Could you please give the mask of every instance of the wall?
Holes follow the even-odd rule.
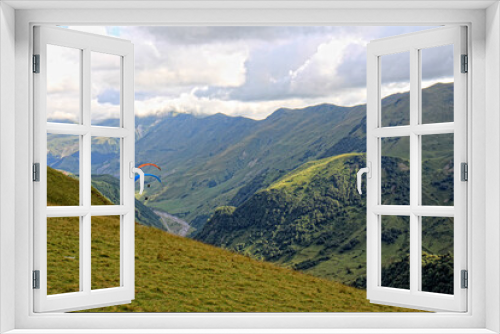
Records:
[[[9,6],[0,2],[0,89],[0,253],[2,253],[0,257],[0,333],[14,328],[14,302],[15,298],[14,289],[15,284],[14,277],[15,270],[14,265],[14,259],[11,255],[4,258],[3,254],[14,254],[14,238],[13,238],[15,222],[14,215],[15,211],[14,198],[15,185],[14,178],[15,171],[14,164],[15,158],[13,141],[15,133],[14,101],[15,89],[14,82],[15,56],[15,11]]]
[[[16,309],[16,324],[19,328],[56,327],[63,329],[91,327],[96,328],[137,328],[139,323],[152,328],[181,328],[186,327],[202,329],[230,329],[247,327],[256,328],[310,328],[322,329],[334,327],[341,328],[390,328],[401,328],[411,322],[417,328],[436,328],[442,326],[483,328],[485,308],[485,241],[485,151],[485,70],[484,37],[485,21],[484,10],[304,10],[193,10],[20,10],[16,11],[16,116],[16,214]],[[474,188],[470,194],[473,204],[471,216],[474,228],[471,232],[474,246],[470,261],[472,282],[479,282],[473,290],[469,289],[472,307],[472,315],[437,314],[417,323],[413,315],[401,315],[396,317],[386,314],[353,317],[349,314],[319,315],[299,314],[264,316],[256,314],[248,315],[232,315],[219,314],[208,317],[204,315],[166,314],[159,316],[144,315],[116,317],[112,315],[72,317],[64,317],[56,314],[40,317],[30,317],[28,311],[32,309],[32,296],[29,288],[31,269],[30,254],[32,218],[30,214],[31,201],[30,197],[32,184],[30,180],[32,117],[29,101],[31,86],[29,71],[30,57],[30,22],[50,23],[133,24],[141,25],[145,22],[156,24],[242,24],[309,24],[334,23],[340,25],[352,22],[406,24],[410,22],[434,24],[438,23],[472,23],[472,82],[474,89],[474,98],[471,102],[473,113],[470,129],[473,139],[473,164],[469,174],[474,180]],[[489,273],[496,276],[488,277],[488,286],[496,293],[488,298],[488,303],[497,306],[488,313],[492,328],[498,321],[499,308],[498,293],[498,262]],[[488,181],[490,192],[500,194],[499,159],[489,169],[497,179],[495,183]],[[498,70],[495,74],[488,70],[487,74],[490,78],[489,99],[495,96],[498,101]],[[496,217],[489,216],[489,225],[499,225],[498,195],[491,206],[498,211]],[[499,240],[498,227],[494,227],[488,247],[499,250],[493,241]],[[491,46],[498,45],[498,15],[494,15],[489,22],[496,22],[497,38],[493,38]],[[498,134],[492,148],[497,156],[500,140]],[[499,110],[500,100],[488,112],[494,116]],[[490,131],[498,131],[499,123],[487,121],[491,126]],[[491,62],[498,62],[498,52],[489,57]]]
[[[486,126],[486,174],[488,178],[486,185],[486,228],[486,242],[487,256],[493,256],[496,260],[493,265],[486,266],[486,306],[486,327],[496,332],[500,332],[500,286],[498,280],[500,276],[500,247],[498,240],[500,233],[500,163],[500,133],[499,129],[500,123],[500,87],[498,78],[500,78],[500,7],[498,2],[487,9],[486,22],[486,69],[488,74],[486,78],[486,117],[487,121]]]

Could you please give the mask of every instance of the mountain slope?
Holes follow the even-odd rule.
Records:
[[[231,207],[219,208],[200,232],[196,235],[196,239],[214,245],[238,251],[259,259],[275,262],[288,267],[308,271],[314,271],[313,274],[326,278],[352,284],[356,278],[365,274],[365,199],[357,193],[353,186],[357,170],[364,165],[364,156],[360,154],[346,154],[340,156],[307,163],[277,181],[267,188],[258,192],[237,208]]]
[[[75,177],[71,177],[60,171],[47,166],[47,191],[48,189],[47,205],[52,206],[57,204],[66,206],[73,205],[79,206],[79,180]],[[92,205],[108,205],[119,204],[119,180],[112,176],[108,175],[92,175],[91,202]],[[165,229],[159,217],[149,208],[144,205],[140,201],[136,200],[135,206],[136,220],[143,225],[155,227],[161,229]]]
[[[162,174],[167,187],[154,184],[148,192],[148,205],[171,213],[191,222],[195,228],[200,228],[216,207],[230,203],[236,196],[240,196],[239,202],[246,200],[255,190],[267,186],[279,176],[308,161],[316,158],[329,148],[328,145],[339,141],[364,118],[364,107],[346,108],[330,105],[320,105],[299,110],[279,109],[265,120],[248,122],[244,125],[226,127],[214,135],[223,139],[224,144],[215,140],[209,135],[205,138],[201,138],[181,152],[171,144],[171,140],[164,137],[164,133],[177,134],[173,129],[164,127],[175,121],[167,119],[149,132],[151,139],[146,136],[137,142],[138,160],[143,161],[148,155],[154,156],[165,170]],[[219,122],[244,122],[222,115],[216,115]],[[207,122],[215,115],[197,121]],[[240,190],[246,186],[246,197]],[[195,118],[192,116],[181,116],[185,118]],[[258,179],[261,183],[255,184]]]
[[[89,310],[84,312],[406,312],[411,310],[370,304],[364,291],[259,261],[189,239],[172,235],[157,229],[135,224],[136,297],[130,304]],[[52,294],[79,291],[79,221],[78,217],[50,218],[47,223],[48,291]],[[119,258],[120,218],[112,217],[92,217],[92,289],[119,286]],[[59,187],[48,187],[48,201],[54,205],[65,205],[73,200],[61,197]],[[50,175],[56,177],[58,184],[73,187],[76,180],[52,169]],[[110,204],[96,192],[92,192],[92,203]]]
[[[259,191],[238,207],[219,207],[211,218],[195,238],[206,243],[236,251],[258,259],[274,262],[285,267],[301,270],[317,276],[342,282],[346,284],[363,287],[363,278],[366,273],[366,198],[358,194],[355,187],[357,170],[366,164],[364,154],[345,154],[338,156],[306,163],[278,180],[265,189]],[[384,267],[392,265],[401,268],[398,262],[403,262],[409,247],[409,223],[400,217],[383,217],[382,234],[383,249],[382,262]],[[445,255],[453,251],[453,229],[448,218],[424,218],[423,223],[423,249],[430,254]],[[392,176],[383,186],[384,199],[388,201],[404,198],[398,185],[408,183],[409,176],[408,169],[409,163],[401,158],[385,156],[385,172]],[[423,193],[438,193],[437,188],[424,188]],[[393,273],[388,279],[396,278]]]

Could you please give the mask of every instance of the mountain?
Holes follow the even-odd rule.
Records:
[[[307,162],[350,152],[366,152],[366,106],[342,107],[329,104],[323,104],[300,109],[279,109],[264,120],[256,121],[240,118],[233,118],[221,114],[200,118],[185,114],[166,118],[150,129],[149,133],[137,141],[137,160],[141,162],[149,159],[160,163],[165,170],[161,173],[166,185],[153,184],[145,196],[149,198],[146,205],[160,209],[190,222],[193,227],[199,230],[218,206],[232,205],[236,206],[244,202],[257,190],[265,188],[280,177]],[[437,84],[423,90],[422,100],[428,113],[448,120],[453,109],[446,108],[444,115],[434,111],[448,103],[453,94],[453,84]],[[409,93],[391,95],[383,100],[384,118],[389,124],[402,124],[408,117]],[[405,143],[396,138],[392,144],[402,150]],[[431,180],[430,175],[424,175],[424,183]],[[206,131],[207,127],[217,131]]]
[[[255,193],[245,200],[236,195],[231,202],[234,206],[220,206],[194,238],[207,243],[240,252],[258,259],[275,262],[286,267],[298,269],[318,276],[335,280],[358,287],[364,287],[365,282],[366,222],[366,202],[355,190],[356,171],[365,165],[363,154],[343,154],[305,163],[293,171],[282,175],[275,172],[270,185],[258,187],[264,183],[257,179],[253,189],[250,183],[239,190],[245,190],[245,195],[259,188]],[[422,204],[427,205],[453,205],[453,134],[422,136]],[[423,251],[429,255],[423,268],[423,282],[432,282],[431,276],[437,279],[436,272],[441,272],[439,287],[443,293],[449,290],[453,280],[449,270],[453,260],[453,222],[451,218],[423,217],[422,222],[422,237]],[[410,168],[409,159],[409,139],[404,137],[382,138],[382,203],[389,205],[409,205]],[[405,217],[382,217],[382,253],[383,279],[388,286],[402,287],[409,283],[409,273],[405,265],[408,261],[409,239],[409,223]],[[445,107],[443,112],[439,112],[453,97],[453,84],[439,84],[423,90],[423,99],[427,111],[431,110],[434,123],[449,120],[453,110]],[[395,94],[383,100],[383,119],[391,126],[405,124],[404,110],[408,114],[409,94]],[[350,143],[365,141],[364,119],[350,130],[347,135],[320,156],[335,154],[333,148],[353,149]]]
[[[129,304],[88,310],[82,312],[408,312],[413,310],[370,304],[364,291],[260,261],[189,239],[172,235],[158,229],[135,224],[135,299]],[[78,217],[60,217],[47,219],[47,287],[49,295],[79,291],[80,224]],[[93,289],[112,287],[120,285],[120,218],[111,216],[92,217],[91,285]],[[79,180],[49,168],[48,175],[52,185],[47,188],[48,202],[54,205],[74,205],[78,192],[73,191]],[[100,205],[111,203],[93,188],[91,202]]]
[[[358,194],[355,187],[356,173],[365,163],[365,155],[352,153],[306,163],[253,195],[248,200],[237,207],[225,206],[217,208],[214,214],[195,238],[206,243],[238,252],[260,260],[273,262],[285,267],[304,271],[313,275],[364,288],[366,271],[366,197]],[[382,264],[384,268],[386,281],[397,287],[405,287],[399,283],[410,276],[403,269],[409,246],[409,221],[404,217],[382,217]],[[422,222],[424,251],[439,259],[453,251],[453,225],[449,218],[426,218]],[[392,175],[391,180],[386,180],[382,186],[385,201],[406,200],[398,185],[409,183],[408,161],[398,157],[385,156],[385,173]],[[423,193],[438,193],[439,189],[432,187],[423,189]],[[442,282],[453,283],[449,276],[443,274]],[[435,270],[426,271],[424,267],[424,275],[434,275]]]
[[[265,119],[257,121],[241,117],[231,117],[221,114],[202,117],[185,114],[173,113],[136,119],[136,163],[153,162],[163,167],[161,172],[154,169],[145,171],[159,174],[164,183],[160,184],[149,178],[150,186],[139,199],[146,206],[171,214],[189,222],[195,235],[219,206],[237,206],[245,202],[257,191],[265,188],[287,173],[307,162],[351,152],[366,152],[366,106],[342,107],[329,104],[322,104],[300,109],[279,109]],[[453,95],[453,84],[437,84],[422,91],[423,106],[428,114],[437,119],[430,119],[436,121],[452,117],[453,110],[447,107]],[[384,124],[404,124],[408,120],[409,93],[399,93],[387,97],[382,100]],[[75,165],[75,156],[71,154],[71,145],[62,145],[63,141],[56,137],[49,137],[49,165],[72,172],[69,165]],[[93,173],[114,175],[118,169],[114,164],[103,166],[101,161],[92,164]],[[438,165],[429,159],[426,168],[431,174],[423,176],[425,183],[434,182],[432,177]],[[398,156],[405,158],[405,139],[395,138],[391,145],[400,151]],[[111,146],[101,145],[96,148],[108,161],[112,160]],[[451,201],[446,195],[434,199],[430,193],[430,200]],[[447,169],[453,170],[453,163],[450,159]],[[446,106],[444,114],[435,110]]]
[[[265,120],[259,121],[229,117],[221,114],[200,118],[189,115],[179,115],[167,118],[159,123],[137,142],[137,162],[143,162],[151,160],[162,166],[162,178],[167,186],[153,184],[146,195],[149,199],[147,205],[165,211],[189,221],[196,228],[201,228],[216,206],[242,203],[257,190],[268,185],[278,177],[306,162],[315,159],[328,150],[332,150],[337,153],[344,153],[341,148],[331,148],[359,124],[363,122],[364,107],[346,108],[330,105],[320,105],[299,110],[279,109]],[[360,151],[365,148],[360,146]]]
[[[351,284],[360,276],[365,275],[365,236],[366,224],[365,197],[359,195],[353,186],[357,170],[365,164],[363,154],[346,154],[340,156],[307,163],[257,193],[238,207],[219,207],[195,238],[206,243],[236,251],[261,260],[274,262],[283,266],[300,270],[329,279]]]

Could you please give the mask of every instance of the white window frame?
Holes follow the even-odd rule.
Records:
[[[467,270],[467,220],[467,182],[461,180],[461,163],[467,163],[467,73],[461,73],[461,55],[467,54],[466,28],[462,26],[449,26],[375,40],[368,45],[367,56],[367,163],[371,168],[371,176],[367,180],[367,298],[374,303],[403,306],[426,310],[444,310],[462,312],[467,310],[467,290],[461,287],[461,270]],[[421,102],[422,50],[451,44],[453,48],[454,110],[454,122],[422,124]],[[422,265],[422,217],[453,217],[453,243],[454,267],[452,280],[454,293],[450,295],[421,291]],[[455,163],[454,176],[454,206],[422,206],[421,140],[423,135],[436,135],[438,134],[452,134],[454,138],[453,145],[453,154]],[[409,125],[383,127],[382,122],[381,92],[382,56],[406,52],[409,58],[410,98]],[[405,216],[409,218],[410,263],[409,272],[409,290],[381,286],[382,270],[382,254],[381,225],[384,216]],[[382,139],[392,137],[409,137],[410,174],[409,205],[381,205],[382,173]]]
[[[40,287],[34,291],[34,312],[71,311],[106,306],[130,303],[134,298],[135,224],[134,169],[135,163],[135,126],[134,103],[134,48],[130,41],[54,27],[36,26],[34,30],[34,54],[39,55],[39,72],[33,76],[34,90],[34,162],[39,164],[39,181],[33,185],[34,217],[34,270],[39,270]],[[47,45],[63,46],[79,52],[80,60],[80,94],[79,124],[72,124],[47,122]],[[77,292],[47,295],[47,217],[79,217],[79,288]],[[77,135],[80,143],[79,190],[80,202],[78,206],[47,206],[47,133],[56,134]],[[120,123],[118,128],[91,125],[91,56],[94,51],[119,58],[120,88]],[[93,216],[120,216],[120,256],[119,287],[92,290],[91,285],[91,250],[92,240],[91,221]],[[119,139],[120,197],[120,205],[91,205],[91,151],[92,139],[97,136]]]
[[[15,157],[15,170],[1,162],[0,167],[0,207],[2,211],[0,261],[2,272],[0,280],[2,331],[16,328],[15,333],[37,333],[36,329],[61,329],[60,332],[69,333],[84,328],[93,333],[105,332],[105,329],[127,329],[127,333],[134,333],[133,328],[166,329],[162,332],[181,332],[180,328],[191,329],[195,332],[248,332],[251,328],[255,332],[346,332],[348,328],[350,333],[416,333],[412,328],[419,328],[421,333],[491,333],[500,331],[500,289],[498,277],[500,270],[499,255],[500,231],[498,224],[500,217],[500,177],[497,167],[500,163],[499,109],[500,71],[500,13],[497,2],[428,2],[406,1],[397,3],[398,9],[389,9],[396,4],[382,1],[370,3],[368,9],[366,2],[332,2],[300,1],[288,4],[277,1],[235,4],[231,8],[221,9],[224,5],[217,1],[185,3],[171,2],[170,8],[137,10],[133,9],[102,10],[96,7],[121,6],[105,1],[76,2],[73,6],[83,9],[42,10],[43,6],[72,6],[65,2],[11,2],[0,4],[0,41],[2,48],[0,62],[2,73],[0,91],[2,102],[0,132],[0,160]],[[415,25],[464,24],[469,27],[469,70],[469,112],[468,132],[472,134],[468,143],[470,156],[469,211],[469,270],[468,313],[404,314],[318,314],[287,313],[280,314],[34,314],[31,281],[32,260],[31,255],[33,213],[31,209],[32,184],[30,180],[32,149],[32,77],[29,73],[33,24],[57,24],[74,25],[357,25]],[[15,187],[15,226],[8,225],[5,219],[14,215],[5,207],[13,201],[7,198],[11,189],[5,190],[7,184]],[[5,126],[15,126],[15,149],[11,147]],[[14,64],[12,57],[13,40],[9,30],[15,30],[15,77],[8,66]],[[15,25],[12,19],[13,11],[9,5],[36,9],[15,11]],[[8,180],[10,173],[15,171],[15,183]],[[136,3],[134,8],[147,6],[152,3],[144,0],[144,6]],[[9,87],[9,78],[16,83],[14,87]],[[15,289],[6,285],[15,281]],[[15,100],[8,96],[15,93]],[[11,111],[15,105],[15,117]],[[487,172],[490,176],[485,183]]]

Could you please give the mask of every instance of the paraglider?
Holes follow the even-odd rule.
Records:
[[[161,168],[155,164],[153,163],[146,163],[142,164],[136,168],[141,168],[147,166],[153,166],[157,168],[157,169],[161,171]]]
[[[136,168],[140,170],[143,167],[147,166],[151,166],[155,167],[159,170],[161,171],[161,168],[157,165],[153,163],[144,163]],[[141,171],[141,174],[143,174],[143,177],[148,176],[155,178],[158,182],[162,183],[162,182],[159,176],[152,174],[146,173],[142,173],[142,169]],[[136,174],[134,182],[135,181],[139,180],[141,176]],[[140,194],[142,194],[143,184],[142,182],[141,184],[141,189]],[[148,184],[148,188],[150,188],[150,186],[152,185]],[[146,197],[145,200],[148,200],[148,197]],[[140,181],[143,182],[145,181]]]
[[[161,183],[162,183],[161,179],[157,175],[146,173],[144,173],[144,176],[150,176],[155,178]],[[138,180],[140,176],[138,175],[135,176],[135,181],[137,181]]]

